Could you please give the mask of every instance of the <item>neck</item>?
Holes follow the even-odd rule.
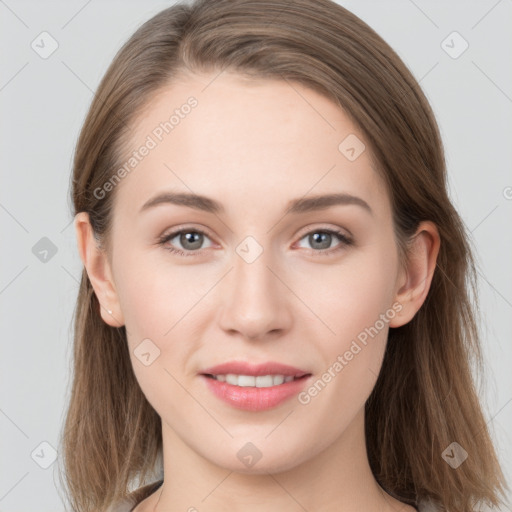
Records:
[[[285,471],[273,472],[270,467],[258,463],[248,472],[243,473],[220,467],[202,456],[185,444],[172,428],[163,421],[162,425],[164,472],[164,482],[161,488],[136,508],[137,512],[155,511],[162,512],[207,510],[213,512],[229,509],[234,512],[254,512],[264,510],[271,512],[289,512],[303,510],[346,512],[356,510],[413,512],[413,508],[400,502],[384,492],[377,483],[369,466],[364,435],[364,410],[361,410],[354,420],[336,441],[311,457]]]

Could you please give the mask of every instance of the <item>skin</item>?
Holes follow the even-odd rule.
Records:
[[[77,214],[75,223],[79,252],[101,305],[102,319],[111,326],[126,325],[133,369],[143,392],[162,419],[165,480],[163,486],[136,507],[135,512],[200,510],[205,511],[404,511],[415,510],[385,493],[375,480],[368,464],[364,433],[364,405],[375,384],[386,345],[389,328],[409,323],[425,300],[431,281],[440,244],[437,229],[430,221],[420,224],[407,268],[399,268],[390,201],[380,177],[372,167],[369,147],[354,161],[349,161],[337,148],[349,133],[366,139],[338,106],[319,94],[299,84],[284,81],[248,80],[227,71],[219,75],[188,75],[156,95],[135,124],[127,149],[136,150],[160,123],[193,94],[199,104],[116,186],[111,255],[103,252],[95,244],[86,212]],[[295,397],[264,412],[240,411],[221,401],[208,390],[198,373],[206,367],[235,359],[253,362],[277,361],[306,370],[317,380],[350,346],[353,339],[398,303],[402,308],[336,376],[305,406]],[[362,198],[370,205],[373,215],[356,205],[337,205],[323,210],[287,215],[286,203],[294,198],[343,191]],[[198,193],[222,202],[226,212],[215,214],[180,205],[164,204],[140,213],[141,205],[162,190]],[[208,231],[199,251],[178,236],[166,244],[196,254],[188,257],[173,254],[157,243],[158,237],[182,226]],[[307,235],[324,229],[338,229],[353,238],[354,244],[346,246],[333,234],[328,250]],[[248,234],[255,238],[264,251],[256,260],[248,264],[235,250]],[[160,349],[160,355],[147,367],[134,354],[134,349],[147,337]],[[236,453],[249,441],[263,454],[253,467],[243,466]]]

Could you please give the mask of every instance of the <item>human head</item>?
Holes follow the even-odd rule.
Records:
[[[463,465],[456,478],[439,455],[456,434],[460,444],[469,446],[476,432],[484,426],[471,385],[466,349],[478,356],[477,336],[465,280],[472,270],[471,254],[462,223],[446,194],[446,173],[441,142],[432,111],[412,75],[382,39],[350,12],[330,2],[233,2],[221,1],[168,8],[141,27],[120,52],[101,83],[78,142],[73,175],[73,213],[88,212],[95,234],[109,256],[113,255],[113,216],[116,195],[124,183],[101,197],[93,192],[101,189],[126,158],[127,150],[133,145],[137,124],[160,92],[172,86],[182,72],[208,73],[225,71],[256,80],[272,80],[304,86],[337,104],[356,126],[390,203],[399,267],[404,268],[411,255],[407,250],[421,222],[430,221],[437,227],[441,242],[435,270],[425,302],[407,323],[390,330],[381,372],[366,406],[366,423],[369,457],[377,479],[386,488],[407,499],[430,495],[446,504],[462,507],[470,483],[472,495],[490,496],[491,480],[480,480],[482,487],[477,490],[477,475],[496,475],[494,457],[475,447],[471,463]],[[69,417],[69,436],[86,438],[84,429],[107,427],[113,448],[126,450],[116,461],[118,485],[124,485],[136,469],[149,468],[160,447],[158,416],[141,392],[131,366],[124,327],[107,324],[91,282],[84,269],[77,311],[75,385]],[[105,411],[98,411],[96,426],[77,425],[78,415],[93,411],[93,380],[112,391],[105,394]],[[427,466],[440,482],[428,484]],[[474,425],[466,425],[464,419],[470,413],[476,417]],[[441,481],[449,481],[450,495],[442,492]],[[406,411],[415,411],[406,423],[403,419]],[[134,433],[139,440],[126,449]],[[109,404],[118,416],[108,414]],[[98,484],[105,475],[96,474]],[[120,396],[127,398],[119,408]]]

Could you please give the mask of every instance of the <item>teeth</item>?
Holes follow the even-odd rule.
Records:
[[[294,376],[273,375],[255,376],[227,374],[225,375],[215,375],[212,377],[221,382],[226,382],[229,384],[244,387],[259,387],[257,388],[269,387],[282,384],[294,380]]]

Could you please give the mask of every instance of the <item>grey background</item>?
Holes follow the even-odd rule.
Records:
[[[0,135],[1,155],[0,222],[2,243],[0,277],[1,344],[0,373],[0,512],[64,510],[58,491],[57,462],[44,469],[40,466],[51,463],[51,448],[40,443],[45,442],[57,448],[70,383],[71,321],[81,269],[68,201],[68,191],[73,149],[93,93],[118,48],[141,23],[172,3],[162,1],[0,1],[0,31],[2,54],[0,81]],[[483,404],[509,483],[512,479],[512,381],[510,365],[512,358],[512,231],[510,225],[512,210],[512,65],[512,0],[450,1],[402,0],[384,2],[348,0],[339,2],[367,22],[397,51],[421,84],[435,111],[445,145],[451,197],[471,232],[480,270],[481,329],[487,367],[486,386],[480,388]],[[30,47],[43,30],[49,32],[60,46],[45,60]],[[469,48],[455,60],[440,45],[455,30],[469,43]],[[46,263],[36,256],[43,236],[51,240],[57,252],[48,254]],[[461,48],[460,41],[448,41],[455,51]]]

